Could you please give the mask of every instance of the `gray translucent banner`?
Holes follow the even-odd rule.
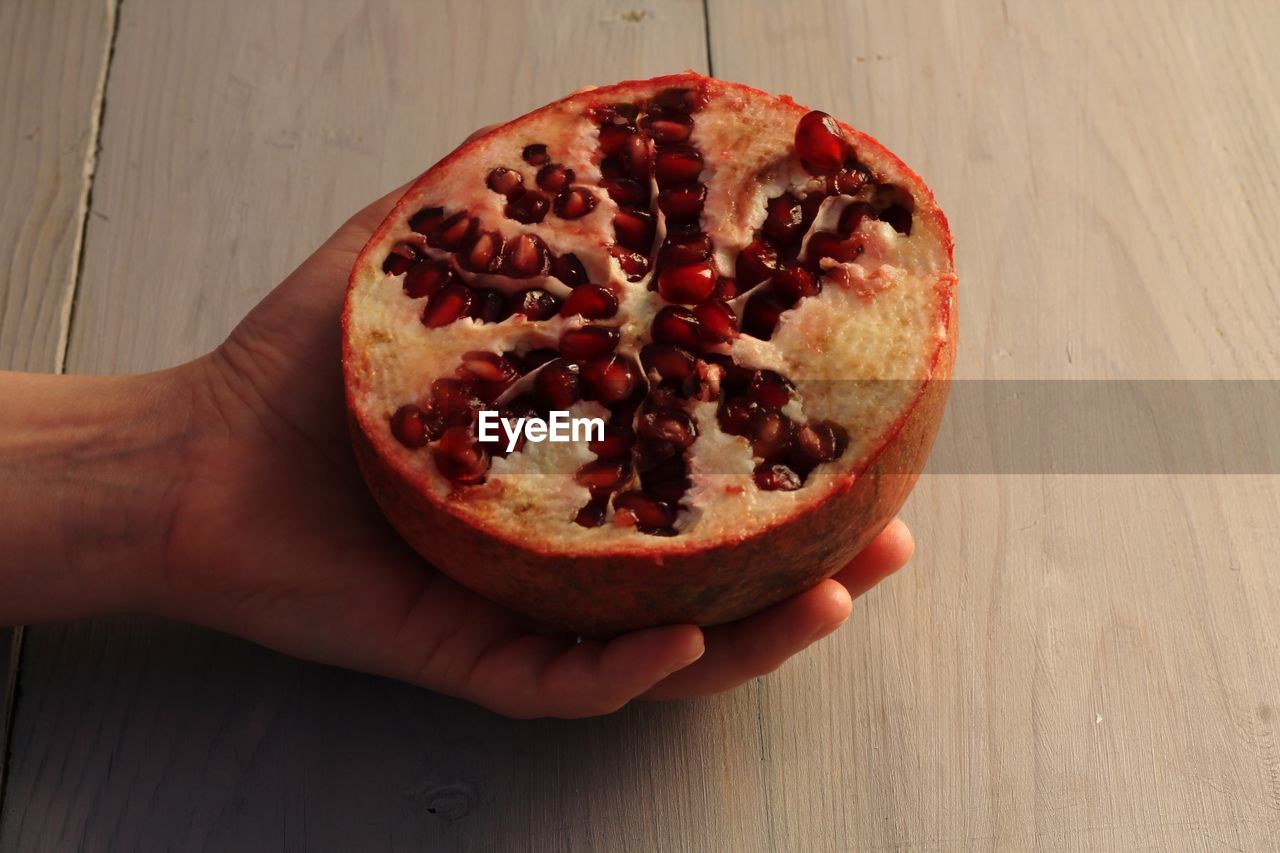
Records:
[[[941,474],[1013,474],[1036,473],[1087,474],[1280,474],[1280,381],[1160,380],[954,380],[944,421],[926,472]],[[860,393],[851,383],[848,393]]]

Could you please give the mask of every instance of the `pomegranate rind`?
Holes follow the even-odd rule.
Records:
[[[549,627],[594,637],[652,625],[685,622],[709,625],[737,619],[790,596],[833,574],[869,542],[900,509],[923,466],[942,417],[955,354],[956,322],[953,244],[947,221],[922,180],[872,137],[841,123],[860,158],[910,190],[916,202],[917,225],[936,236],[937,270],[929,285],[932,329],[918,369],[912,371],[913,394],[844,466],[832,466],[825,476],[793,493],[785,512],[745,520],[736,531],[723,524],[699,531],[697,517],[678,537],[655,537],[610,527],[600,540],[592,540],[599,531],[565,525],[569,538],[540,538],[541,520],[512,529],[512,507],[468,498],[467,493],[432,482],[390,438],[383,412],[369,405],[366,393],[377,365],[370,362],[358,318],[361,288],[381,277],[380,264],[390,244],[403,235],[403,222],[420,208],[442,176],[471,153],[520,136],[520,128],[550,114],[581,109],[582,102],[609,103],[639,98],[668,87],[702,86],[715,95],[802,115],[807,111],[785,96],[780,98],[746,87],[688,73],[647,81],[631,81],[571,96],[499,127],[448,156],[418,179],[369,241],[353,270],[344,318],[344,371],[354,448],[371,493],[402,537],[434,565],[466,586]]]

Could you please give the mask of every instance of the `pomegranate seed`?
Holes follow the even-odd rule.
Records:
[[[915,200],[909,191],[902,187],[891,184],[884,184],[875,188],[871,198],[871,203],[875,209],[882,212],[881,218],[885,218],[882,213],[890,208],[897,207],[903,208],[908,215],[915,211]]]
[[[789,307],[775,297],[766,293],[757,293],[748,299],[743,311],[742,324],[742,332],[763,340],[770,339],[779,321],[780,315]]]
[[[659,253],[659,264],[664,267],[681,266],[704,261],[710,257],[712,250],[711,238],[702,232],[689,237],[673,237],[670,233],[663,243]]]
[[[497,271],[500,262],[503,248],[503,239],[495,232],[481,232],[467,250],[459,256],[459,262],[465,269],[478,273],[488,273]]]
[[[699,323],[699,332],[703,341],[714,344],[726,342],[736,337],[738,330],[737,317],[730,306],[723,301],[712,300],[701,303],[693,309]]]
[[[605,156],[612,156],[620,154],[627,146],[631,138],[636,133],[633,129],[624,125],[610,125],[600,128],[598,142],[600,149]]]
[[[775,410],[758,410],[752,414],[747,429],[747,435],[751,443],[754,454],[767,461],[775,460],[785,454],[790,444],[792,435],[792,424],[789,418]]]
[[[482,407],[482,402],[462,380],[450,378],[439,378],[432,383],[432,408],[445,425],[465,424],[470,422],[472,415]]]
[[[786,302],[793,304],[803,298],[817,295],[821,290],[821,282],[808,270],[802,267],[792,265],[786,266],[779,270],[774,279],[772,290]]]
[[[612,501],[616,512],[629,514],[638,526],[650,528],[668,528],[674,523],[676,512],[672,505],[639,491],[632,490],[618,494]]]
[[[654,172],[659,186],[664,187],[678,184],[691,183],[697,180],[703,168],[703,159],[698,151],[689,146],[673,146],[659,149],[654,158]]]
[[[422,323],[429,328],[442,327],[470,314],[475,302],[475,294],[471,289],[460,283],[452,283],[444,286],[431,295],[422,314]]]
[[[433,207],[423,209],[409,218],[408,223],[412,230],[425,236],[433,230],[443,218],[443,209],[439,207]]]
[[[796,470],[806,473],[818,465],[835,459],[842,455],[848,444],[848,433],[839,425],[829,421],[809,423],[800,427],[795,432],[790,452],[790,462]]]
[[[528,351],[523,354],[512,353],[508,356],[522,373],[527,373],[559,357],[559,353],[553,348],[540,348]]]
[[[407,405],[400,407],[390,418],[390,428],[395,438],[403,445],[408,448],[415,449],[426,445],[429,439],[425,416],[422,410],[414,405]]]
[[[620,246],[610,246],[609,251],[619,265],[629,282],[639,281],[649,271],[649,262],[646,255]]]
[[[511,382],[518,374],[508,360],[502,356],[488,351],[471,351],[464,354],[457,372],[460,378],[492,383]]]
[[[563,219],[574,220],[581,218],[594,210],[597,203],[595,195],[584,187],[571,187],[563,191],[556,197],[553,205],[556,215]]]
[[[398,275],[403,273],[420,257],[416,249],[408,244],[401,243],[396,246],[384,261],[382,269],[385,274]]]
[[[652,139],[660,145],[669,145],[683,143],[689,138],[692,128],[692,120],[684,115],[660,114],[647,117],[641,121],[641,127],[646,130]]]
[[[710,263],[705,262],[678,267],[663,269],[659,276],[658,289],[663,298],[670,302],[688,304],[698,303],[710,297],[716,285],[716,274]]]
[[[457,252],[470,243],[478,226],[478,220],[468,216],[464,213],[457,213],[441,221],[433,231],[427,235],[427,241],[429,245],[452,252]]]
[[[810,236],[807,244],[806,251],[807,258],[812,262],[816,262],[821,258],[831,258],[841,262],[853,262],[863,253],[863,246],[860,238],[846,238],[840,233],[828,231],[819,231]]]
[[[627,177],[628,171],[626,166],[620,157],[614,156],[603,158],[600,163],[600,170],[603,179],[621,179]]]
[[[490,172],[486,180],[486,184],[489,189],[506,197],[511,198],[523,192],[523,177],[519,172],[505,167],[497,167]]]
[[[867,169],[860,164],[854,164],[853,166],[843,169],[831,177],[828,181],[828,191],[833,194],[848,195],[853,195],[869,182],[870,175]]]
[[[652,248],[655,232],[655,223],[652,214],[645,211],[620,209],[612,221],[618,244],[628,249],[646,253]]]
[[[522,157],[526,163],[536,166],[540,166],[547,163],[549,159],[546,144],[530,144],[525,147],[522,152]]]
[[[702,356],[703,360],[720,368],[722,375],[720,384],[728,396],[736,396],[745,393],[755,371],[738,364],[729,356],[715,353],[707,353]]]
[[[748,395],[766,409],[781,409],[791,400],[791,391],[795,388],[790,381],[775,371],[765,369],[754,371],[748,390]]]
[[[753,401],[743,398],[735,398],[727,401],[721,405],[717,417],[722,431],[730,435],[746,435],[752,418],[759,410],[758,404]]]
[[[414,266],[407,272],[403,285],[404,292],[411,298],[420,298],[429,296],[445,285],[453,281],[454,275],[448,264],[442,261],[432,262],[428,261]]]
[[[481,483],[488,468],[489,458],[484,449],[474,440],[469,426],[459,425],[446,430],[434,450],[434,460],[440,473],[453,482],[465,485]]]
[[[758,239],[741,250],[736,260],[735,273],[743,292],[751,289],[772,277],[778,269],[778,252],[771,242],[764,239]]]
[[[518,378],[519,374],[514,365],[506,358],[493,352],[483,351],[470,351],[462,356],[461,363],[456,372],[459,377],[470,382],[478,397],[491,403]]]
[[[635,180],[647,182],[651,175],[652,165],[649,143],[645,138],[639,135],[635,135],[628,140],[624,156],[627,166],[627,174]]]
[[[681,501],[691,484],[686,463],[682,456],[676,454],[655,466],[643,472],[641,476],[641,484],[643,491],[658,500],[668,503],[674,507]]]
[[[524,224],[535,224],[541,222],[545,217],[550,205],[546,196],[536,191],[528,191],[516,198],[508,201],[504,208],[504,214],[509,218]]]
[[[662,382],[650,388],[645,401],[647,408],[654,411],[664,409],[680,410],[686,396],[682,388],[671,382]]]
[[[549,267],[548,251],[543,241],[534,234],[521,234],[507,241],[503,250],[500,267],[502,274],[515,278],[526,278],[547,274]]]
[[[611,491],[624,483],[630,477],[630,467],[627,461],[616,459],[598,459],[587,463],[580,468],[575,476],[575,481],[579,484],[593,490],[600,490]]]
[[[633,125],[639,113],[639,107],[634,104],[613,104],[594,107],[589,114],[601,125],[613,124],[618,125]]]
[[[512,298],[512,304],[511,309],[513,313],[523,315],[531,321],[540,321],[549,319],[557,314],[560,308],[560,302],[553,294],[541,289],[529,289],[516,294]]]
[[[497,290],[485,288],[478,288],[475,290],[476,296],[476,302],[471,311],[471,317],[483,323],[497,323],[509,316],[504,296]]]
[[[792,194],[787,193],[769,200],[766,206],[766,217],[762,229],[767,237],[778,245],[787,246],[799,243],[804,231],[803,212],[800,201]]]
[[[650,196],[649,186],[628,178],[610,178],[601,181],[601,186],[613,201],[622,206],[640,207],[648,205]]]
[[[652,324],[651,332],[654,342],[671,344],[695,351],[699,346],[698,319],[692,311],[678,306],[666,306],[657,313]]]
[[[645,484],[645,490],[656,499],[674,505],[678,504],[691,484],[691,481],[686,478],[677,478]]]
[[[603,438],[589,442],[588,449],[593,453],[602,458],[615,458],[629,455],[630,449],[635,442],[634,432],[628,427],[619,425],[610,425],[605,427]]]
[[[882,221],[886,222],[898,232],[909,235],[912,227],[912,212],[905,207],[900,205],[893,205],[881,211],[878,216]]]
[[[535,377],[535,395],[542,408],[548,410],[567,410],[581,398],[580,385],[580,370],[578,365],[561,360],[557,360],[546,365]]]
[[[612,351],[618,344],[620,333],[616,328],[597,326],[584,326],[579,328],[566,330],[561,335],[558,349],[564,357],[573,361],[586,361]]]
[[[768,466],[761,466],[755,470],[754,480],[758,488],[769,491],[792,491],[800,488],[803,482],[798,474],[786,465],[775,464]]]
[[[618,299],[609,289],[599,285],[583,285],[572,291],[565,300],[560,312],[562,316],[581,316],[587,319],[604,319],[614,316],[618,309]]]
[[[606,506],[594,502],[591,502],[579,509],[574,518],[574,522],[583,527],[592,528],[600,526],[604,522]]]
[[[677,409],[644,412],[641,416],[637,430],[641,437],[656,441],[667,442],[680,449],[688,448],[698,435],[696,425],[686,413]]]
[[[695,217],[701,214],[705,201],[707,191],[704,185],[698,184],[690,184],[666,188],[659,192],[657,203],[660,210],[668,217]]]
[[[586,271],[579,259],[574,254],[567,254],[556,257],[552,262],[552,275],[571,288],[577,287],[586,283],[588,279]]]
[[[634,364],[628,358],[615,354],[609,354],[592,360],[583,366],[581,375],[584,399],[595,400],[607,406],[620,402],[631,396],[637,385],[637,374]]]
[[[641,350],[641,361],[647,371],[655,373],[662,379],[681,383],[695,375],[695,357],[688,351],[669,344],[648,344]]]
[[[851,152],[842,132],[835,120],[829,115],[819,111],[812,111],[800,119],[795,132],[795,149],[805,169],[814,175],[828,175],[839,171]]]
[[[737,297],[741,292],[735,279],[721,276],[717,280],[716,286],[713,292],[713,298],[723,301],[729,301]]]
[[[863,202],[852,202],[842,210],[837,228],[843,235],[850,235],[857,231],[864,220],[875,218],[875,211],[869,203]]]
[[[536,179],[537,186],[553,194],[558,193],[570,186],[573,182],[575,175],[573,170],[556,163],[548,163],[537,172]]]
[[[651,111],[656,110],[680,114],[687,114],[695,112],[706,103],[705,92],[688,88],[670,88],[657,93],[651,100]]]

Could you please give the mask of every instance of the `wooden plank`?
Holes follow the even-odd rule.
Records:
[[[689,827],[712,827],[733,849],[759,849],[766,805],[726,782],[757,777],[758,758],[751,746],[758,722],[753,690],[726,701],[645,707],[586,724],[512,722],[410,687],[292,661],[234,640],[179,626],[124,619],[30,630],[6,821],[0,827],[0,849],[51,850],[113,846],[130,849],[647,849],[676,847]],[[69,367],[81,371],[143,370],[170,364],[213,346],[254,302],[354,209],[425,167],[478,125],[513,115],[586,84],[706,64],[702,8],[698,0],[652,4],[576,0],[548,5],[474,2],[401,5],[357,3],[184,3],[132,0],[123,8]]]
[[[1274,664],[1280,641],[1280,582],[1270,564],[1279,541],[1280,477],[1066,476],[1031,470],[1020,476],[925,476],[904,513],[920,543],[915,566],[859,605],[854,624],[817,654],[763,683],[761,712],[774,840],[779,849],[1275,849],[1280,842],[1280,682]],[[716,74],[780,91],[849,119],[882,140],[930,181],[955,227],[962,294],[959,375],[971,379],[1272,378],[1278,375],[1277,247],[1270,226],[1280,213],[1280,117],[1275,96],[1280,10],[1272,3],[1074,4],[798,2],[779,17],[776,3],[710,0],[711,52]]]
[[[0,126],[0,238],[6,260],[0,271],[0,368],[45,371],[59,370],[63,359],[95,154],[101,98],[114,16],[113,3],[19,1],[0,4],[0,113],[6,119]],[[2,815],[11,714],[17,682],[22,629],[0,627],[0,811]]]

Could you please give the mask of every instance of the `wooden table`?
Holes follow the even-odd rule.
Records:
[[[582,85],[691,67],[796,96],[875,133],[931,181],[957,232],[963,328],[958,374],[969,379],[1274,379],[1280,375],[1280,98],[1280,6],[1272,0],[1081,0],[1072,3],[723,0],[391,3],[116,0],[0,1],[0,364],[39,371],[123,372],[168,366],[212,348],[247,309],[351,211],[440,157],[473,127],[522,112]],[[858,602],[851,625],[775,674],[715,699],[635,707],[589,722],[513,722],[408,686],[294,661],[208,631],[138,619],[27,628],[18,668],[0,650],[0,680],[18,679],[0,826],[0,850],[853,850],[1280,850],[1280,489],[1275,475],[1024,473],[928,473],[904,511],[920,544],[914,565]]]

